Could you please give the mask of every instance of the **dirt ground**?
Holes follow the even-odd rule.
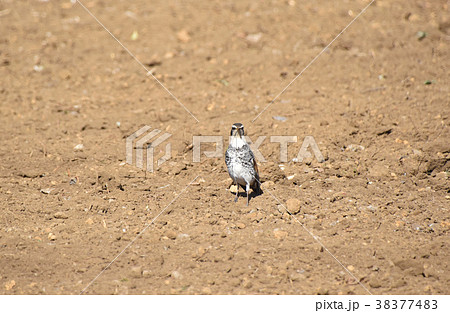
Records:
[[[80,5],[67,1],[0,1],[0,141],[0,289],[2,294],[104,294],[368,294],[448,294],[450,290],[449,242],[450,166],[449,98],[450,30],[449,1],[375,1],[259,118],[251,122],[370,1],[364,0],[316,1],[116,1],[84,0],[83,4],[163,83],[196,118],[198,122],[131,57]],[[193,135],[223,136],[226,149],[231,124],[243,122],[251,140],[267,135],[259,150],[267,161],[259,164],[265,194],[254,197],[246,208],[244,195],[234,204],[224,157],[201,157],[201,162],[193,162]],[[125,138],[144,125],[170,133],[171,158],[151,173],[126,163]],[[299,162],[293,162],[306,136],[313,136],[326,160],[322,164],[312,157]],[[269,140],[275,135],[298,136],[298,141],[288,145],[288,162],[280,162],[280,144]],[[165,143],[155,147],[155,158],[164,155]],[[211,144],[202,146],[203,151],[215,149]],[[290,205],[291,216],[284,210],[285,203]]]

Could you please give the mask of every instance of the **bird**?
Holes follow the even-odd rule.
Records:
[[[238,202],[239,190],[239,186],[245,189],[247,196],[247,207],[249,204],[250,195],[249,197],[250,188],[257,193],[261,193],[260,178],[257,164],[253,153],[245,138],[244,126],[240,123],[233,123],[230,134],[230,142],[227,150],[225,154],[225,161],[228,172],[233,182],[237,186],[236,195],[234,202]]]

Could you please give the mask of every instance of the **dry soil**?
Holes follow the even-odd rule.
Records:
[[[108,1],[86,0],[81,2],[119,41],[115,40],[81,5],[65,1],[1,1],[0,11],[0,289],[2,294],[167,294],[391,294],[448,294],[450,285],[449,250],[450,157],[449,106],[450,21],[448,1],[380,0],[371,5],[328,49],[323,49],[370,3],[366,0],[312,1]],[[246,208],[244,195],[234,204],[223,154],[193,162],[193,135],[223,136],[226,149],[230,127],[235,121],[243,123],[251,140],[266,136],[259,149],[266,161],[259,164],[265,194],[254,197]],[[154,146],[155,160],[164,155],[166,143],[171,143],[171,158],[150,173],[126,162],[126,137],[145,125],[173,135],[162,144]],[[326,161],[320,164],[314,157],[294,162],[305,136],[313,136]],[[270,136],[296,136],[298,141],[289,143],[287,163],[280,160],[280,143],[270,142]],[[321,51],[325,50],[284,93],[254,121],[256,117]],[[179,104],[144,68],[177,97]],[[201,151],[215,150],[213,144],[205,144]],[[285,212],[286,202],[292,214]]]

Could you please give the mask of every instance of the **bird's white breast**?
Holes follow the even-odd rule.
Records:
[[[237,136],[232,136],[234,137],[230,137],[230,146],[234,147],[232,148],[239,149],[243,147],[243,146],[247,144],[245,140],[245,139],[242,138]]]
[[[229,169],[229,173],[231,178],[238,183],[242,185],[247,185],[245,184],[250,183],[254,180],[251,174],[248,169],[243,166],[240,162],[232,161],[228,169]]]

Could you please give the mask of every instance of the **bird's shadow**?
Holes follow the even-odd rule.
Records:
[[[259,191],[251,189],[251,191],[249,195],[249,202],[254,198],[263,194],[265,193],[263,191],[260,187]],[[245,187],[239,186],[238,189],[238,199],[241,198],[245,198],[247,197],[247,193],[244,191],[239,191],[241,188],[245,190]],[[232,191],[229,192],[235,195],[236,193]]]

